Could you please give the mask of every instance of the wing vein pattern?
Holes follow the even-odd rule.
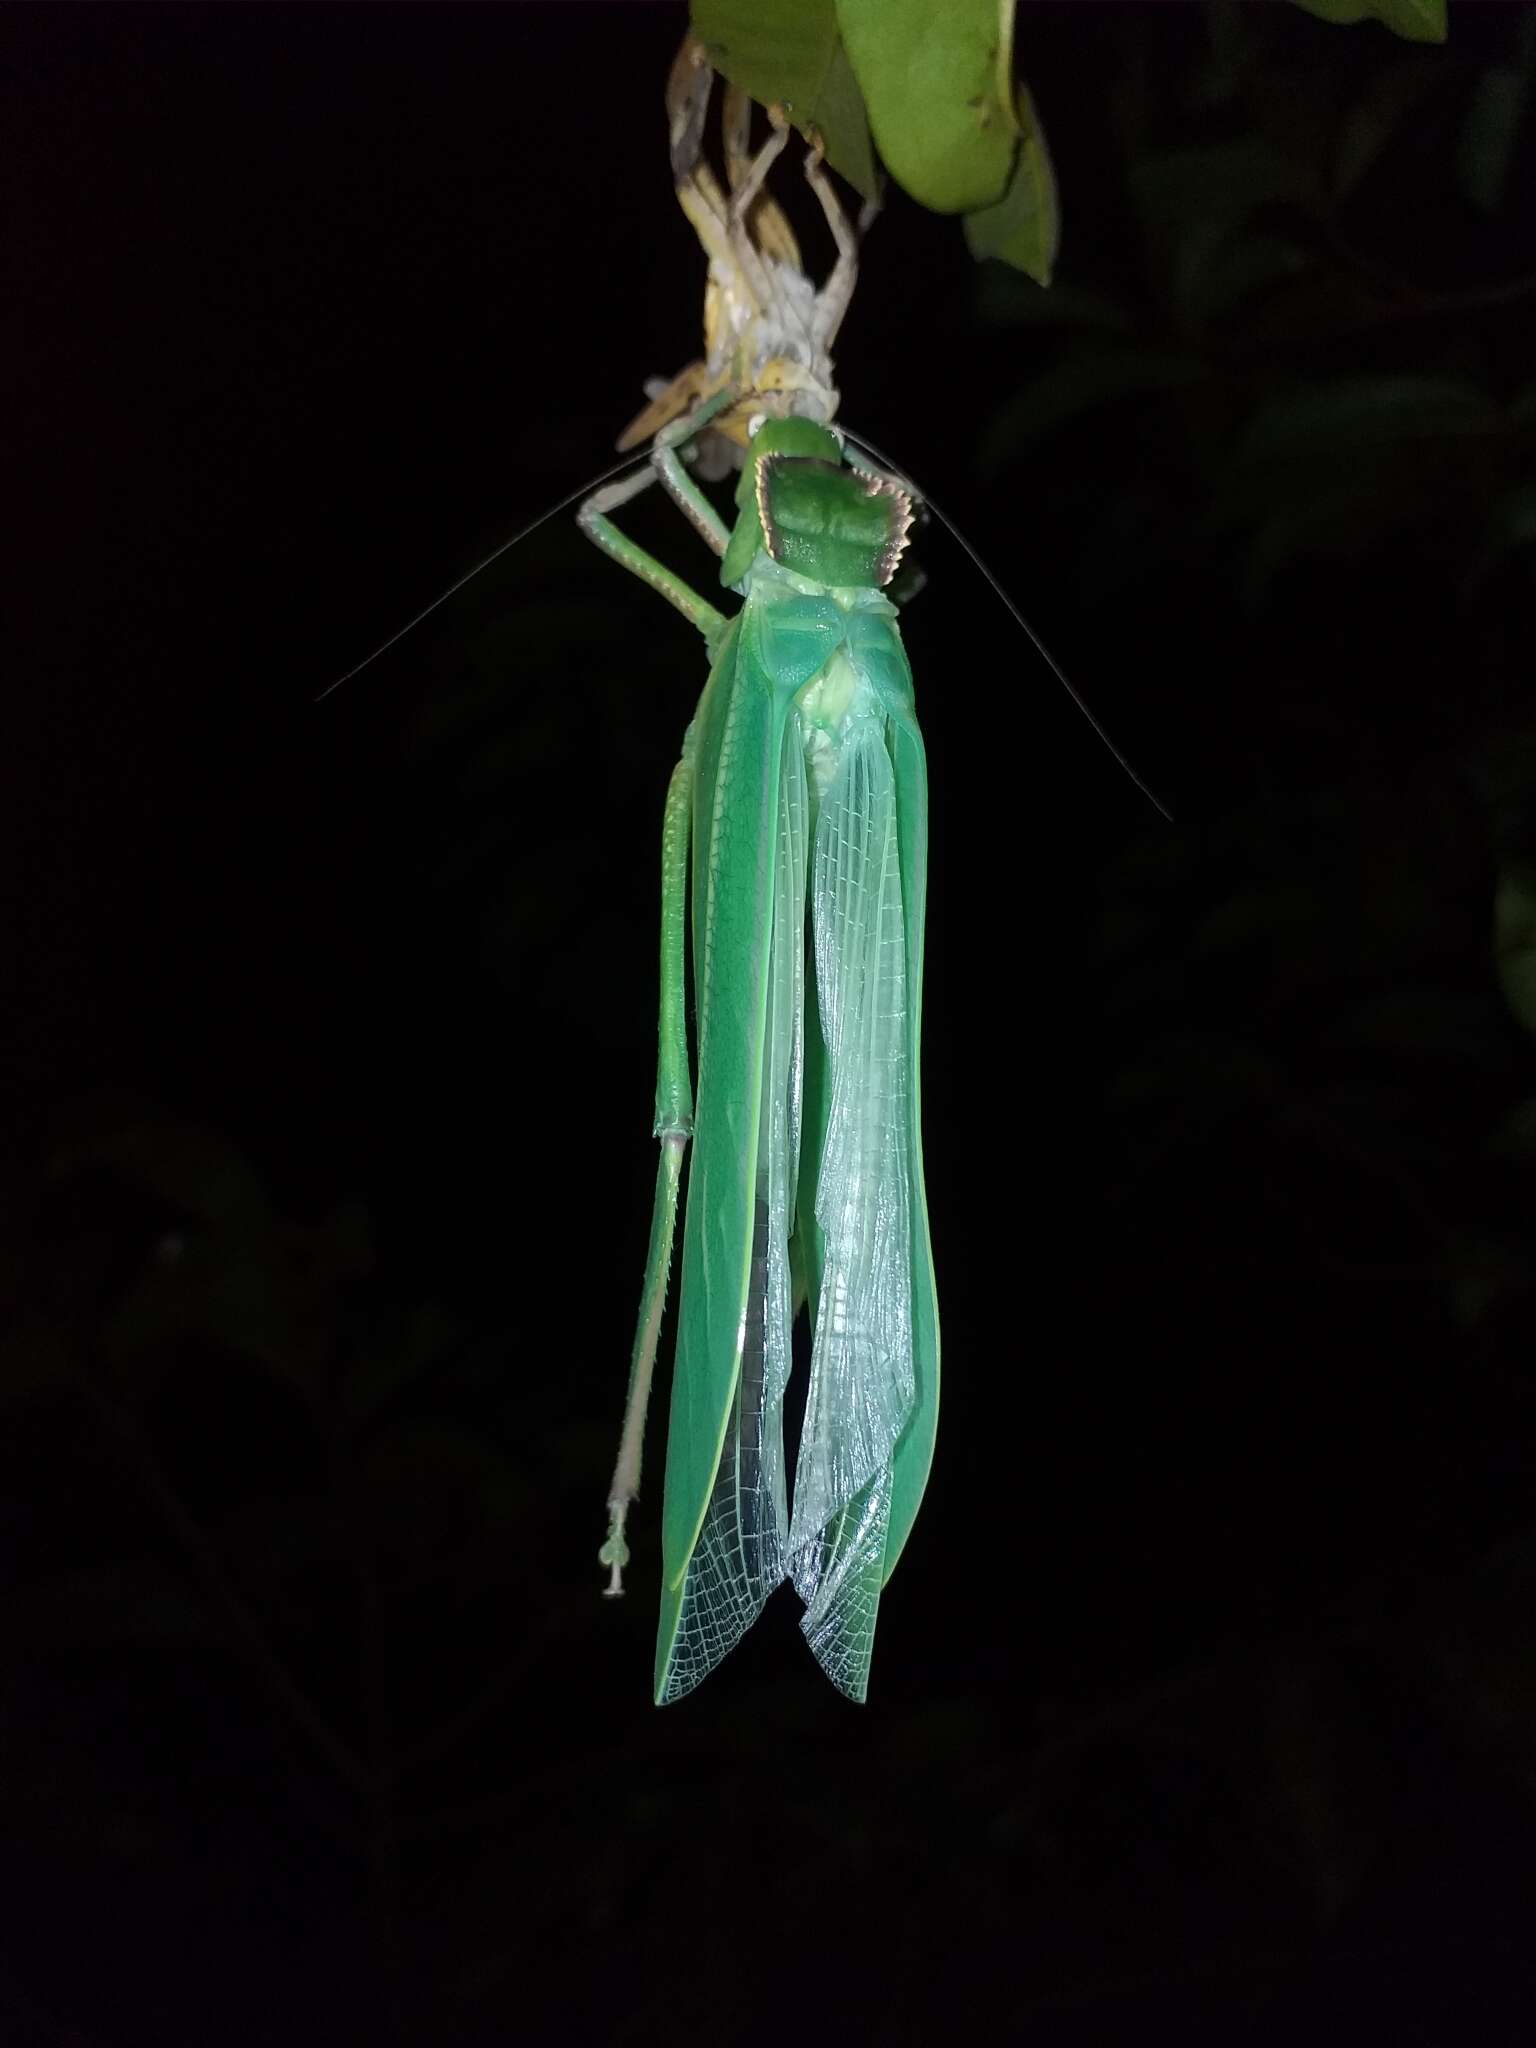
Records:
[[[863,679],[819,815],[812,863],[811,910],[819,1008],[829,1079],[827,1127],[815,1199],[824,1255],[790,1537],[790,1574],[806,1606],[801,1629],[833,1683],[856,1700],[865,1696],[886,1553],[892,1493],[892,1456],[914,1402],[911,1185],[908,1156],[907,964],[894,783],[884,716]]]

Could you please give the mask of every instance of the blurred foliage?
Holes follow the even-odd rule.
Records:
[[[885,169],[912,198],[936,212],[965,214],[967,238],[976,257],[998,257],[1044,285],[1049,284],[1059,238],[1059,211],[1049,153],[1029,90],[1015,79],[1016,0],[858,0],[692,0],[691,23],[718,70],[762,103],[782,102],[797,127],[821,133],[830,162],[870,201],[879,189],[871,139]],[[1326,21],[1349,24],[1373,17],[1410,41],[1442,42],[1446,34],[1445,0],[1297,0]]]
[[[406,2039],[429,2021],[478,2042],[514,1998],[530,2030],[655,2040],[640,1930],[687,1911],[701,1957],[666,1997],[680,2024],[703,2026],[729,1989],[726,1901],[676,1867],[676,1842],[748,1828],[761,1867],[805,1872],[780,1912],[787,1940],[811,1942],[829,1912],[861,1944],[896,1919],[912,1939],[860,1996],[873,2025],[897,2029],[952,1996],[941,1955],[925,1955],[917,1926],[960,1926],[984,2002],[1018,1969],[1029,2009],[1177,1998],[1183,1956],[1215,1947],[1224,1978],[1262,1983],[1318,1942],[1339,1968],[1372,1967],[1370,1900],[1425,1885],[1442,1916],[1441,1873],[1425,1843],[1440,1755],[1475,1754],[1505,1790],[1536,1802],[1535,1544],[1529,1532],[1390,1600],[1368,1585],[1294,1631],[1252,1622],[1242,1640],[1128,1686],[1045,1688],[1032,1708],[934,1674],[850,1726],[822,1696],[783,1628],[736,1658],[738,1683],[718,1711],[572,1717],[573,1687],[613,1688],[589,1650],[588,1577],[552,1566],[587,1513],[599,1431],[559,1432],[547,1394],[506,1372],[509,1338],[476,1339],[437,1309],[390,1307],[356,1206],[304,1223],[283,1219],[236,1148],[146,1102],[94,1099],[63,1116],[44,1183],[13,1217],[12,1319],[0,1362],[11,1550],[0,1606],[14,1663],[0,1809],[13,1854],[32,1858],[45,1897],[66,1813],[90,1819],[64,1852],[71,1886],[105,1884],[118,1902],[112,2004],[162,1944],[144,1923],[184,1902],[189,1855],[218,1803],[217,1841],[237,1829],[242,1856],[200,1878],[212,1946],[155,2005],[158,2039],[190,2039],[232,1916],[245,1959],[259,1915],[238,1874],[286,1868],[287,1906],[326,1952],[295,1979],[274,1961],[222,2038],[261,2041],[302,2001],[301,2039],[323,2039],[336,2011]],[[1476,1060],[1487,1019],[1441,1014],[1427,996],[1403,1018],[1356,1009],[1355,1038],[1377,1058],[1419,1042],[1427,1062]],[[1165,1073],[1169,1101],[1222,1115],[1215,1038]],[[1234,1109],[1278,1080],[1235,1065]],[[8,2014],[81,2039],[18,1993]],[[100,2001],[73,1993],[56,2004],[110,2025]],[[89,1501],[56,1488],[70,1467],[91,1475]],[[101,1723],[80,1749],[73,1700]],[[573,1968],[593,1942],[610,1959],[600,1972]],[[849,1773],[901,1798],[853,1796]],[[1259,925],[1289,914],[1275,899],[1252,906]],[[629,1647],[640,1654],[650,1612],[642,1602]]]
[[[1134,856],[1109,878],[1106,967],[1131,1053],[1113,1088],[1146,1172],[1173,1180],[1219,1125],[1285,1127],[1330,1172],[1359,1173],[1423,1219],[1448,1302],[1473,1321],[1531,1308],[1530,1186],[1504,1178],[1532,1074],[1509,1015],[1530,1031],[1530,840],[1536,821],[1536,731],[1530,717],[1528,616],[1536,572],[1536,386],[1530,382],[1536,129],[1524,114],[1536,47],[1536,11],[1482,18],[1478,48],[1427,59],[1379,44],[1329,68],[1276,11],[1217,6],[1180,71],[1151,35],[1133,36],[1106,105],[1135,237],[1047,295],[1000,268],[978,281],[981,320],[1013,344],[1019,387],[982,425],[977,458],[999,489],[1019,489],[1070,445],[1073,472],[1053,510],[1072,537],[1081,601],[1158,618],[1162,593],[1208,585],[1210,614],[1198,637],[1231,667],[1177,683],[1190,729],[1268,728],[1239,805]],[[1481,1187],[1465,1151],[1482,1144],[1488,1163]],[[1513,1202],[1514,1236],[1488,1218]],[[1311,687],[1314,668],[1336,678],[1326,698]]]
[[[1327,21],[1348,24],[1372,18],[1379,20],[1398,34],[1410,40],[1439,42],[1445,40],[1446,14],[1444,0],[1296,0],[1298,4]]]

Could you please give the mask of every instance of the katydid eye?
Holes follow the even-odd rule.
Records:
[[[749,438],[755,438],[759,430],[765,423],[767,416],[765,412],[757,412],[749,417],[747,428]]]

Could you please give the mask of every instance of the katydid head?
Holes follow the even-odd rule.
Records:
[[[913,514],[913,498],[894,481],[847,465],[840,436],[830,427],[810,419],[765,417],[757,424],[736,493],[738,519],[720,571],[724,584],[739,585],[760,551],[799,575],[830,587],[881,588],[891,580],[905,548]]]
[[[722,584],[739,585],[760,553],[828,588],[884,589],[894,576],[911,527],[914,500],[890,477],[879,477],[846,464],[840,433],[816,420],[758,420],[735,494],[737,521],[720,568]]]

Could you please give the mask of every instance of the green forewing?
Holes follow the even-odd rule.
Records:
[[[663,1522],[663,1586],[656,1696],[664,1697],[683,1602],[684,1580],[715,1481],[727,1417],[738,1378],[752,1239],[766,972],[772,913],[771,872],[762,856],[777,809],[783,720],[793,693],[743,689],[738,675],[742,624],[738,617],[722,640],[695,722],[693,919],[698,1059],[695,1123],[684,1232],[677,1353],[672,1389]]]
[[[836,624],[830,604],[775,630],[748,606],[726,634],[699,709],[695,727],[693,922],[698,1062],[694,1145],[689,1171],[663,1522],[663,1594],[657,1658],[657,1697],[670,1698],[698,1681],[750,1621],[741,1589],[688,1588],[687,1579],[715,1491],[728,1432],[743,1426],[735,1411],[747,1330],[757,1218],[760,1137],[785,736],[796,691],[825,662]],[[738,1564],[737,1579],[754,1577],[755,1567]]]

